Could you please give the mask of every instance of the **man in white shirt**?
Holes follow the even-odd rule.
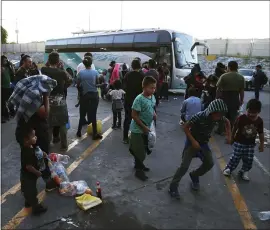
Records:
[[[86,69],[85,68],[84,64],[81,62],[77,67],[77,74],[82,70]],[[84,58],[87,57],[91,57],[92,59],[92,54],[90,52],[86,52],[88,53],[85,53]],[[95,67],[93,63],[91,66],[92,71],[93,70],[95,70]]]

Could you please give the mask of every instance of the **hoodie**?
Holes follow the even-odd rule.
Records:
[[[210,115],[210,114],[215,112],[219,112],[223,114],[224,115],[226,114],[228,110],[226,105],[222,99],[217,99],[213,101],[212,101],[207,108],[207,109],[192,116],[188,123],[191,127],[191,131],[190,129],[192,135],[200,144],[204,144],[209,142],[209,140],[211,137],[212,132],[215,126],[218,121],[213,121]],[[224,116],[220,119],[224,121]]]

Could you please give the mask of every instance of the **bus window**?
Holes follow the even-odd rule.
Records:
[[[175,63],[175,67],[178,68],[182,68],[183,66],[188,67],[192,63],[197,63],[197,49],[194,49],[192,53],[191,54],[190,50],[193,44],[193,40],[191,36],[183,34],[178,33],[174,33],[175,39],[174,43]]]
[[[158,33],[138,33],[140,34],[136,34],[135,37],[134,43],[157,43],[158,35]]]

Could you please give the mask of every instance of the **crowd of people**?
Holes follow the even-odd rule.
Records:
[[[88,52],[84,56],[83,61],[77,67],[76,75],[65,70],[58,53],[54,52],[50,53],[46,65],[39,71],[34,72],[31,57],[27,55],[22,55],[21,66],[16,74],[5,56],[2,56],[2,86],[5,90],[5,96],[2,105],[8,112],[4,111],[3,116],[9,117],[9,112],[17,116],[16,139],[21,148],[21,181],[26,207],[32,207],[35,215],[46,211],[45,207],[38,203],[36,186],[37,180],[40,176],[45,180],[47,192],[58,187],[51,178],[47,159],[44,167],[41,172],[36,154],[43,150],[45,160],[50,151],[50,142],[56,143],[61,142],[61,150],[67,150],[68,146],[66,125],[69,121],[66,99],[67,95],[67,89],[72,83],[78,87],[78,104],[80,116],[78,125],[77,136],[82,137],[82,126],[92,124],[93,130],[92,139],[97,140],[104,138],[97,131],[97,111],[99,103],[99,88],[103,99],[108,98],[112,101],[113,129],[121,128],[122,124],[121,113],[124,109],[125,116],[123,126],[123,144],[129,144],[129,151],[134,159],[135,176],[143,181],[148,179],[146,174],[150,169],[145,166],[144,162],[147,155],[151,153],[147,150],[148,136],[152,123],[156,124],[157,114],[157,108],[161,99],[168,100],[168,92],[170,81],[170,71],[166,63],[158,64],[152,59],[142,64],[140,59],[136,58],[132,61],[130,70],[125,63],[120,69],[120,64],[112,61],[108,70],[104,70],[101,74],[95,70],[92,54]],[[261,108],[261,104],[258,98],[250,100],[247,105],[247,113],[239,116],[238,111],[244,100],[245,80],[238,72],[238,64],[234,61],[230,61],[227,69],[222,63],[218,63],[215,73],[207,78],[201,70],[199,64],[195,65],[190,74],[186,77],[187,89],[181,112],[181,116],[186,136],[185,145],[182,155],[182,162],[171,181],[169,192],[172,197],[179,198],[178,186],[181,179],[186,173],[193,158],[198,156],[202,162],[201,166],[189,174],[192,182],[192,189],[199,190],[199,178],[210,170],[213,166],[212,154],[208,144],[214,128],[218,124],[218,133],[223,134],[225,129],[227,143],[233,144],[234,152],[224,171],[224,175],[229,176],[242,158],[243,166],[239,173],[243,179],[248,180],[248,172],[252,166],[255,144],[255,139],[258,132],[260,139],[259,151],[263,151],[263,122],[259,115]],[[12,81],[15,85],[13,93],[9,85]]]

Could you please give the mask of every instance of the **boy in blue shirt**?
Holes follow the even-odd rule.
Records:
[[[143,162],[146,156],[146,145],[145,140],[147,140],[148,134],[150,131],[150,127],[153,121],[156,120],[156,114],[154,109],[156,102],[154,95],[153,95],[156,89],[156,80],[150,76],[146,76],[143,81],[142,85],[143,89],[143,93],[137,96],[133,103],[132,108],[132,120],[130,128],[131,132],[130,142],[129,149],[130,152],[133,156],[135,160],[135,167],[134,167],[136,171],[135,176],[141,180],[145,181],[148,177],[143,173],[150,170],[145,166]]]
[[[189,95],[188,99],[184,100],[181,110],[181,119],[183,122],[187,122],[194,114],[196,114],[202,110],[202,105],[201,100],[198,96],[199,94],[197,89],[192,87],[188,89],[188,95]]]

